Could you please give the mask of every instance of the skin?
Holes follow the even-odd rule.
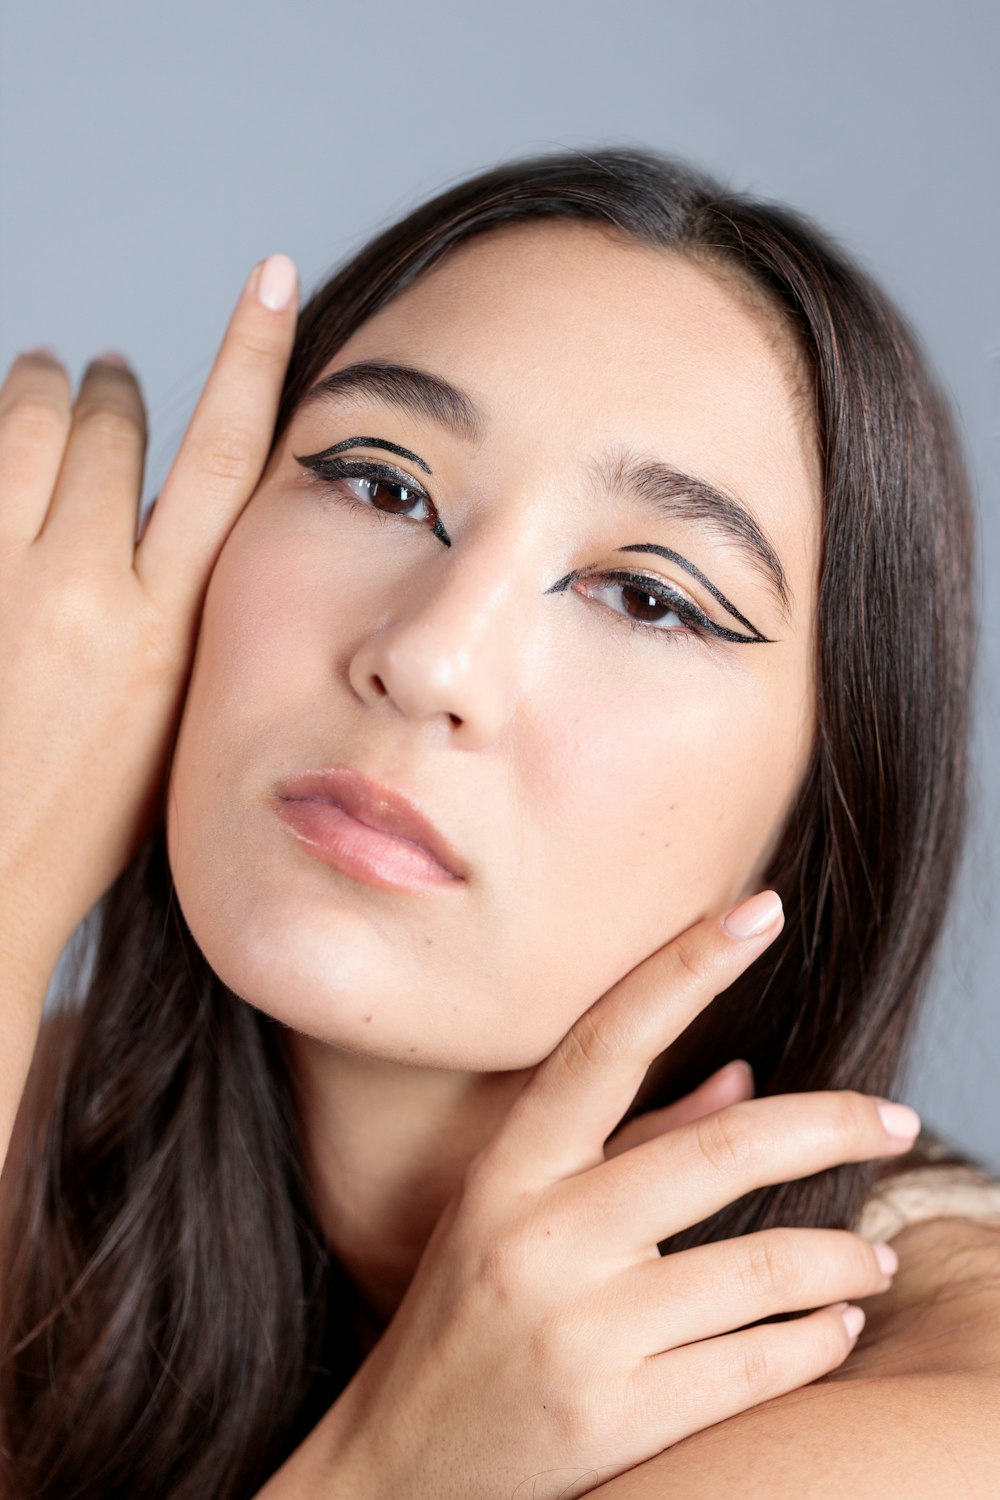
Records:
[[[167,792],[167,844],[181,910],[208,961],[233,991],[286,1025],[317,1209],[327,1235],[381,1326],[399,1304],[444,1203],[535,1067],[601,993],[691,923],[756,891],[808,759],[814,731],[812,660],[819,548],[820,484],[814,436],[804,415],[802,372],[775,315],[727,271],[644,247],[595,226],[535,223],[486,234],[452,252],[357,331],[323,373],[363,359],[386,359],[430,369],[471,394],[485,420],[477,442],[370,399],[304,409],[294,417],[222,549],[210,579]],[[379,890],[309,858],[268,804],[279,778],[343,760],[413,797],[454,843],[469,868],[465,882],[424,892]],[[739,497],[772,542],[789,582],[786,614],[753,560],[702,523],[658,517],[596,489],[585,468],[592,455],[621,443],[675,464]],[[698,638],[661,610],[660,636],[629,629],[636,600],[596,575],[624,567],[671,582],[723,626],[735,623],[685,570],[664,558],[620,549],[646,540],[681,552],[770,640],[766,645]],[[399,467],[427,492],[453,543],[444,549],[414,498],[412,518],[349,507],[345,494],[371,506],[371,483],[318,484],[295,459],[360,434],[381,437],[416,452],[433,471],[370,448],[352,454]],[[573,569],[586,576],[562,593],[545,592]]]
[[[739,817],[718,785],[730,769],[716,749],[712,778],[701,782],[702,812],[715,798],[729,824],[714,831],[709,817],[676,846],[689,881],[669,884],[677,907],[644,960],[591,1005],[598,971],[570,1026],[464,1175],[464,1191],[450,1198],[385,1336],[343,1397],[260,1494],[284,1499],[329,1494],[496,1494],[499,1474],[516,1483],[528,1472],[536,1495],[568,1491],[552,1465],[602,1463],[614,1452],[626,1469],[601,1492],[619,1500],[666,1494],[716,1495],[729,1476],[745,1495],[775,1500],[790,1493],[876,1498],[905,1483],[909,1494],[992,1494],[1000,1457],[994,1435],[999,1229],[946,1219],[906,1228],[903,1273],[886,1296],[888,1276],[876,1274],[872,1249],[856,1237],[828,1230],[776,1230],[661,1259],[653,1241],[762,1183],[806,1175],[845,1160],[906,1152],[908,1140],[889,1145],[872,1101],[846,1091],[751,1100],[747,1081],[722,1073],[667,1110],[641,1116],[607,1141],[655,1055],[668,1049],[702,1008],[774,937],[774,926],[754,938],[725,938],[716,914],[686,929],[678,911],[698,906],[700,880],[717,892],[737,887],[753,833],[765,828],[753,757],[768,757],[769,789],[780,800],[779,759],[796,748],[774,732],[794,716],[794,654],[784,656],[786,697],[761,668],[760,695],[770,684],[777,721],[763,750],[758,718],[709,743],[734,748]],[[146,418],[133,377],[104,358],[86,369],[76,404],[65,369],[49,353],[21,355],[0,388],[0,952],[5,984],[5,1053],[0,1102],[4,1148],[30,1061],[31,1092],[54,1082],[62,1020],[37,1021],[55,958],[92,903],[102,894],[145,839],[156,815],[178,708],[188,688],[204,590],[228,535],[252,495],[252,522],[294,323],[294,278],[256,266],[235,309],[206,387],[140,544],[134,546]],[[778,488],[783,471],[775,456],[808,403],[780,332],[733,281],[703,272],[697,290],[680,273],[697,269],[657,257],[657,319],[649,320],[651,281],[634,257],[626,265],[625,246],[593,230],[583,239],[563,225],[520,292],[527,295],[555,265],[546,298],[536,296],[522,346],[556,314],[569,285],[581,293],[549,342],[572,357],[581,322],[626,288],[620,331],[605,341],[598,370],[621,366],[599,409],[596,429],[627,390],[628,315],[641,298],[648,325],[642,336],[664,339],[672,328],[673,371],[658,350],[655,368],[624,414],[637,422],[655,380],[675,379],[656,431],[676,462],[694,431],[711,441],[710,463],[701,473],[716,479],[733,443],[746,478],[768,452],[774,502],[784,508],[769,525],[793,589],[791,613],[781,636],[744,594],[724,559],[700,550],[719,537],[694,536],[685,548],[783,648],[798,642],[808,663],[807,626],[814,607],[795,567],[794,546],[811,544],[801,518],[779,536],[795,496]],[[416,1194],[440,1201],[449,1175],[491,1132],[490,1117],[531,1068],[427,1066],[428,1046],[416,1062],[402,1040],[403,1021],[413,1013],[393,1006],[397,988],[376,997],[381,1015],[397,1022],[397,1051],[405,1045],[407,1066],[329,1033],[357,1026],[357,1011],[327,995],[331,964],[316,988],[325,1006],[311,1036],[296,991],[276,982],[268,999],[300,1027],[277,1033],[290,1039],[309,1133],[316,1194],[331,1232],[352,1243],[371,1272],[367,1280],[386,1307],[413,1261],[423,1217],[432,1218]],[[335,658],[344,682],[327,672],[329,636],[312,645],[326,675],[302,712],[309,724],[334,682],[349,693],[346,723],[359,725],[357,741],[323,745],[323,761],[364,745],[358,715],[366,709],[414,719],[431,718],[419,732],[463,737],[459,748],[493,749],[490,735],[508,730],[495,752],[516,746],[523,755],[508,771],[508,801],[517,785],[517,810],[497,827],[516,829],[518,896],[530,874],[541,901],[545,817],[537,813],[532,841],[530,779],[546,769],[537,711],[526,735],[523,702],[550,706],[568,671],[543,684],[547,698],[527,692],[534,680],[499,668],[495,679],[480,669],[485,650],[427,669],[463,620],[464,581],[483,551],[496,550],[489,497],[521,504],[529,470],[496,448],[496,428],[474,456],[492,456],[501,478],[468,463],[452,481],[445,517],[458,544],[442,577],[401,575],[385,588],[386,552],[372,571],[381,611],[379,629],[359,605],[339,615],[359,634],[351,652]],[[682,818],[694,794],[698,724],[735,684],[723,670],[696,712],[699,659],[684,638],[654,648],[673,651],[670,813]],[[230,827],[216,809],[217,832],[238,855],[233,829],[251,828],[271,756],[263,705],[245,740],[255,754],[232,739],[238,716],[229,705],[229,759],[215,766]],[[506,608],[526,645],[512,660],[527,668],[547,661],[539,612],[570,601],[590,617],[597,604],[581,595],[553,596],[550,575],[540,587],[498,592],[494,585],[484,617]],[[557,988],[540,989],[529,1003],[530,976],[503,995],[521,1003],[515,1037],[523,1055],[535,1034],[549,1024],[551,996],[565,994],[564,975],[579,985],[582,944],[596,930],[581,911]],[[858,1298],[872,1312],[867,1338],[846,1362],[846,1332],[836,1307],[769,1327],[711,1337],[778,1310],[815,1307],[833,1294]],[[530,247],[506,239],[507,261],[479,259],[480,320],[502,304],[517,310],[516,268]],[[352,919],[385,969],[402,936],[401,909],[391,904],[379,928],[374,903],[356,913],[338,886],[337,921]],[[580,533],[517,531],[524,544],[569,554],[594,574],[609,562],[591,558],[622,538]],[[715,347],[714,377],[722,379],[743,354],[743,377],[733,377],[724,422],[713,433],[706,381],[697,404],[680,396]],[[767,425],[766,358],[752,372],[748,321],[788,375],[786,425]],[[600,848],[601,859],[620,858],[635,779],[649,762],[632,752],[625,778],[610,746],[618,817]],[[439,1047],[481,1055],[497,1038],[496,1028],[463,1024],[469,967]],[[598,914],[605,946],[593,943],[599,969],[611,934],[622,950],[641,925],[643,910],[609,913],[613,875]],[[567,838],[593,835],[593,824],[567,823],[557,853],[560,894],[594,899],[577,862],[565,860]],[[506,392],[530,450],[528,428],[544,449],[549,395],[541,383],[524,409]],[[471,901],[466,923],[482,912],[482,902],[502,889],[500,876],[470,862],[469,882],[456,888]],[[611,695],[620,719],[634,671],[628,627],[597,720]],[[270,708],[277,692],[293,694],[310,660],[301,642],[267,682]],[[243,905],[232,913],[244,940],[229,969],[268,957],[272,935],[256,938]],[[247,869],[295,882],[298,912],[316,897],[303,890],[285,846]],[[463,824],[446,825],[457,842],[473,828],[480,787],[465,781],[449,803]],[[18,1117],[19,1141],[0,1176],[0,1204],[13,1175],[24,1169],[29,1122],[43,1118],[33,1106]],[[579,758],[567,758],[548,799],[537,799],[544,815],[575,792]],[[601,668],[596,635],[586,671],[573,677],[574,709],[591,699]],[[401,1245],[395,1260],[378,1257],[377,1211],[394,1204],[409,1237],[399,1237],[400,1225],[387,1213],[386,1240]],[[243,593],[232,616],[232,662],[244,620],[255,622],[266,662],[270,642]],[[293,568],[287,534],[278,536],[267,560],[271,587]],[[441,309],[443,327],[464,305],[454,277],[441,293],[450,299]],[[199,912],[188,889],[187,914],[207,938],[212,908]],[[326,605],[331,539],[325,533],[322,585],[312,605]],[[437,1114],[398,1081],[423,1079]],[[632,848],[627,880],[632,903],[643,891]],[[431,805],[431,775],[416,790],[443,822],[444,794]],[[271,627],[293,620],[303,601],[286,586],[287,610]],[[563,494],[565,476],[553,487],[554,458],[542,470],[547,496]],[[576,624],[557,637],[562,653],[580,649]],[[572,362],[556,373],[562,395],[578,380]],[[461,467],[441,449],[435,483]],[[373,1192],[363,1198],[364,1174],[356,1169],[367,1149]],[[507,329],[475,330],[491,352]],[[800,683],[797,705],[807,719],[811,700],[808,683]],[[710,338],[726,295],[725,339]],[[511,725],[482,706],[512,703]],[[602,812],[600,780],[593,784],[587,812]],[[452,789],[466,756],[434,785]],[[373,1117],[363,1090],[377,1085],[380,1110]],[[736,421],[743,397],[753,406],[753,423]],[[391,928],[395,949],[379,952],[376,938]],[[458,690],[493,682],[494,698]],[[330,887],[324,886],[322,918],[332,926]],[[640,874],[654,864],[653,844],[643,850]],[[390,778],[389,758],[364,767]],[[213,914],[222,959],[226,923]],[[282,725],[281,758],[289,756],[290,726]],[[263,492],[282,461],[281,451],[264,476]],[[423,918],[450,909],[425,900]],[[765,520],[766,497],[746,495]],[[173,787],[174,851],[177,854],[177,787]],[[589,278],[573,275],[590,250]],[[400,1159],[389,1171],[394,1126]],[[493,391],[485,366],[479,398]],[[441,342],[441,327],[431,324],[426,340]],[[346,1424],[351,1443],[338,1442],[338,1424]],[[663,293],[668,268],[673,272],[671,298]],[[351,584],[358,569],[346,568],[341,585]],[[593,341],[574,364],[593,359]],[[536,367],[547,351],[531,345]],[[458,1077],[449,1097],[441,1080]],[[379,521],[382,544],[394,533]],[[287,953],[282,954],[282,981],[288,981]]]

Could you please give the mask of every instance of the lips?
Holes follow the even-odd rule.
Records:
[[[372,829],[406,840],[420,848],[456,879],[465,879],[466,868],[459,855],[442,833],[410,800],[385,785],[372,781],[354,768],[346,765],[305,772],[278,783],[274,795],[283,802],[321,802],[331,804]]]

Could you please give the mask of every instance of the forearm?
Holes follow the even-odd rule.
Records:
[[[317,1424],[306,1439],[255,1496],[253,1500],[396,1500],[376,1472],[369,1447],[359,1439],[354,1406],[354,1390],[350,1385],[335,1404]]]

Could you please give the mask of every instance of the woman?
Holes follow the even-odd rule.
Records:
[[[974,1477],[999,1455],[972,1442],[994,1392],[980,1341],[997,1326],[995,1198],[983,1172],[957,1210],[939,1192],[891,1226],[908,1258],[860,1232],[880,1212],[876,1184],[943,1152],[893,1092],[960,848],[971,658],[969,498],[948,411],[896,311],[829,241],[796,214],[744,198],[656,152],[604,149],[516,161],[450,189],[379,235],[311,298],[297,320],[294,267],[278,255],[251,273],[177,460],[138,540],[144,414],[134,377],[112,359],[90,365],[73,408],[64,369],[44,353],[15,361],[0,398],[3,525],[0,924],[8,993],[5,1202],[3,1417],[9,1496],[334,1496],[716,1495],[732,1470],[748,1495],[801,1493],[833,1456],[816,1437],[872,1433],[873,1483],[904,1473],[903,1437],[886,1442],[886,1412],[917,1425],[933,1398]],[[93,907],[73,949],[64,1009],[45,1023],[22,1097],[46,988],[63,945]],[[952,1450],[938,1435],[919,1475],[943,1491]]]

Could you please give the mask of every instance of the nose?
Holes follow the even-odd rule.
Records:
[[[464,541],[460,557],[453,548],[417,570],[390,602],[388,623],[364,639],[349,664],[349,679],[358,696],[371,705],[389,703],[406,716],[416,720],[441,718],[469,749],[490,743],[502,733],[511,712],[518,662],[531,637],[531,592],[518,575],[516,538],[508,547],[498,546],[495,538]]]

